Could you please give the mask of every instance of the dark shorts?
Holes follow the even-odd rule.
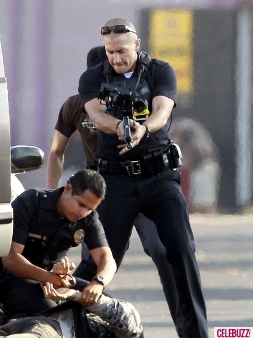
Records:
[[[36,317],[31,317],[21,318],[11,321],[4,325],[0,327],[0,338],[5,337],[12,334],[25,333],[33,334],[35,337],[44,338],[63,338],[61,331],[60,326],[57,320],[55,319],[42,316],[38,316]]]

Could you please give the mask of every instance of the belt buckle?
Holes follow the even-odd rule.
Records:
[[[141,174],[141,166],[139,161],[137,160],[133,161],[130,161],[130,162],[126,164],[126,166],[129,176],[133,176]]]

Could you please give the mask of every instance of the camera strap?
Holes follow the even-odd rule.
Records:
[[[145,76],[147,72],[151,59],[151,58],[146,52],[142,51],[143,52],[138,53],[139,61],[139,65],[141,65],[142,71],[142,75],[144,75]]]
[[[154,89],[154,84],[152,75],[151,70],[149,67],[151,61],[151,57],[146,52],[142,51],[143,52],[138,53],[139,57],[139,64],[140,64],[142,69],[142,73],[141,76],[145,77],[145,78],[150,90],[152,91],[153,87]]]
[[[147,82],[149,87],[152,88],[152,81],[150,80],[148,80],[148,74],[147,70],[148,70],[151,59],[151,58],[146,52],[142,51],[143,52],[137,53],[138,55],[138,74],[135,89],[133,90],[136,90],[139,84],[139,83],[141,76],[144,76],[145,77],[147,73]],[[103,64],[103,74],[106,80],[107,84],[109,84],[111,82],[113,73],[113,68],[109,62],[108,60],[105,60]]]
[[[111,79],[110,78],[112,74],[113,70],[112,66],[111,65],[108,60],[105,60],[103,64],[103,74],[106,79],[106,83],[109,84]]]

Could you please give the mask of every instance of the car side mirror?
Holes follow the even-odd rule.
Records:
[[[11,173],[17,174],[38,169],[43,166],[44,160],[44,152],[39,148],[35,146],[19,145],[15,146],[11,146]]]

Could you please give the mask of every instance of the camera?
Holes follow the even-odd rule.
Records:
[[[132,94],[130,91],[123,88],[119,88],[112,85],[106,84],[102,84],[100,89],[98,98],[106,103],[107,111],[110,114],[117,117],[122,118],[126,116],[132,117]]]
[[[125,115],[137,121],[146,120],[149,114],[150,114],[148,108],[148,104],[147,100],[139,99],[138,98],[134,99],[133,98],[132,92],[124,88],[115,87],[115,86],[107,84],[102,84],[99,93],[98,99],[99,99],[105,102],[107,108],[107,112],[112,115],[118,118],[123,118]]]
[[[148,104],[147,100],[139,99],[135,99],[133,102],[133,119],[137,120],[146,120],[148,116],[150,113],[148,109]]]
[[[131,126],[129,118],[133,118],[132,97],[132,93],[128,90],[121,88],[115,87],[111,85],[107,84],[102,84],[99,94],[98,99],[102,100],[106,103],[107,111],[111,115],[120,119],[123,119],[123,123],[124,131],[127,147],[131,149],[133,143],[131,133]]]

